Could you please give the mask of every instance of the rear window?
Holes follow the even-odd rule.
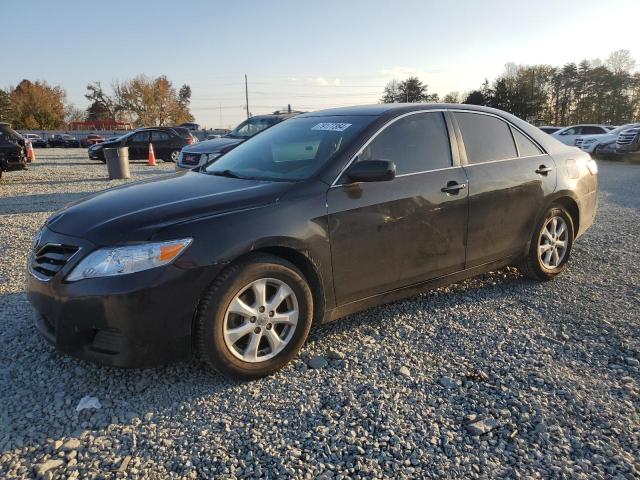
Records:
[[[0,125],[0,144],[15,144],[20,140],[21,136],[7,125]]]
[[[191,135],[191,133],[189,129],[184,127],[173,127],[173,130],[180,136],[184,138],[189,138]]]
[[[473,164],[515,158],[518,156],[509,125],[505,122],[493,116],[481,114],[456,112],[454,115],[460,127],[467,156],[468,163]]]

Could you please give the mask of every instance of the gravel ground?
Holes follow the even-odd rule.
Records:
[[[0,265],[0,478],[93,478],[276,478],[467,477],[552,478],[638,478],[640,474],[640,248],[640,166],[600,161],[601,198],[597,222],[576,245],[570,269],[557,280],[542,284],[523,279],[515,269],[506,269],[376,309],[372,309],[314,330],[300,357],[277,375],[250,383],[233,382],[210,372],[194,361],[148,370],[115,370],[60,355],[36,335],[24,291],[26,251],[31,238],[49,214],[69,201],[121,182],[104,180],[105,166],[86,160],[84,150],[37,150],[38,160],[27,172],[7,172],[0,183],[0,239],[4,259]],[[171,171],[174,165],[160,163],[155,169],[139,163],[131,168],[136,179]],[[101,409],[75,410],[85,394],[99,398]]]

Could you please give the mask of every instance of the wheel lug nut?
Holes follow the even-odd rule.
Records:
[[[256,317],[254,316],[253,316],[250,318],[250,322],[253,323],[257,322],[256,321]]]
[[[259,334],[261,331],[260,327],[256,327],[254,330],[255,335],[256,334]]]
[[[274,311],[270,311],[269,313],[269,317],[273,317],[274,315]]]
[[[272,326],[272,324],[270,323],[266,325],[267,330],[271,330]]]
[[[265,307],[264,306],[260,306],[262,307],[259,307],[259,312],[262,313],[265,311]]]

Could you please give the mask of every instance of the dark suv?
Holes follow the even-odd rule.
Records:
[[[75,137],[71,135],[67,134],[56,134],[52,135],[48,141],[48,146],[51,147],[74,148],[82,147],[80,141]]]
[[[229,133],[221,137],[201,142],[196,145],[190,146],[183,149],[176,163],[176,169],[191,169],[213,160],[234,148],[244,141],[262,131],[287,119],[302,113],[298,111],[287,110],[285,111],[277,111],[272,114],[264,115],[258,115],[245,120]]]
[[[105,161],[103,149],[108,148],[129,147],[129,160],[148,159],[149,144],[153,144],[154,153],[156,157],[165,161],[176,162],[182,148],[198,141],[187,128],[181,127],[152,127],[150,128],[143,128],[136,130],[114,139],[106,140],[105,142],[93,145],[88,150],[89,159]]]
[[[18,133],[11,129],[9,124],[5,123],[0,123],[0,178],[4,171],[21,169],[25,168],[27,162],[27,158],[24,138]]]

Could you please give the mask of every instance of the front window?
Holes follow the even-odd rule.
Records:
[[[281,123],[269,129],[260,135],[239,145],[216,161],[206,167],[205,172],[210,174],[279,181],[296,181],[308,178],[316,172],[325,164],[348,147],[363,129],[378,117],[368,116],[320,116],[318,117],[297,117]]]
[[[247,120],[238,125],[233,131],[228,134],[228,137],[244,139],[252,137],[261,131],[274,125],[281,120],[276,117],[255,117]]]

